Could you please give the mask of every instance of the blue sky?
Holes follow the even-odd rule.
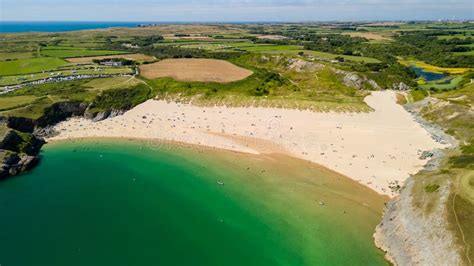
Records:
[[[28,20],[51,21],[79,20],[108,21],[227,21],[316,21],[339,20],[400,20],[467,19],[474,19],[474,0],[343,0],[339,1],[323,0],[202,0],[106,0],[99,1],[83,0],[0,0],[0,20],[6,21],[11,20],[21,21]]]

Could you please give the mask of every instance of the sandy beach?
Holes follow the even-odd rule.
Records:
[[[199,107],[188,104],[151,100],[139,105],[122,115],[98,122],[94,122],[81,118],[72,118],[57,125],[55,129],[61,133],[48,141],[75,138],[102,137],[146,138],[180,142],[250,153],[262,153],[280,152],[317,163],[349,177],[371,188],[379,193],[393,197],[398,193],[389,187],[401,185],[408,176],[417,172],[428,162],[419,158],[422,152],[445,146],[432,139],[429,133],[418,124],[409,113],[396,103],[396,94],[391,91],[378,91],[365,98],[367,104],[375,110],[369,113],[319,113],[308,111],[272,108]]]

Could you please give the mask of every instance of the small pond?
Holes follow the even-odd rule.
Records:
[[[427,81],[432,81],[441,79],[447,77],[447,75],[445,74],[436,73],[432,72],[429,72],[422,68],[417,68],[419,67],[412,66],[411,68],[414,70],[418,77],[422,77]]]

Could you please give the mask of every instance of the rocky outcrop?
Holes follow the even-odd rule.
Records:
[[[0,117],[0,124],[4,124],[9,128],[17,130],[23,132],[33,132],[36,125],[36,123],[33,119],[20,117]]]
[[[39,158],[38,155],[43,144],[45,143],[43,139],[36,136],[29,132],[22,132],[8,127],[8,120],[2,119],[0,123],[0,130],[2,134],[0,137],[0,181],[10,176],[14,176],[30,169],[37,164]],[[27,128],[25,129],[29,130],[31,129]]]
[[[428,175],[437,172],[446,152],[442,150],[435,150],[430,152],[430,161],[425,165],[424,170],[415,175],[408,178],[398,197],[394,198],[386,205],[382,221],[377,227],[374,235],[375,243],[378,247],[386,252],[386,258],[396,265],[465,265],[462,252],[463,248],[459,246],[457,237],[453,232],[448,221],[449,211],[451,204],[452,179],[446,178],[443,182],[439,181],[439,188],[433,196],[423,189]],[[418,115],[419,111],[431,99],[427,99],[404,106],[407,111],[411,113],[416,121],[429,132],[433,139],[439,143],[448,144],[452,149],[458,145],[458,141],[445,133],[443,129],[438,126],[428,122]]]
[[[37,164],[39,160],[39,156],[27,155],[25,154],[19,155],[10,151],[4,150],[0,150],[0,158],[3,157],[2,161],[0,163],[0,180],[6,179],[11,176],[15,176],[26,171],[31,169]]]
[[[408,85],[402,82],[398,83],[394,83],[392,86],[392,89],[396,90],[405,91],[409,90],[411,88]]]
[[[84,117],[93,121],[96,122],[117,116],[122,114],[126,111],[120,110],[108,110],[96,113],[89,112],[89,110],[86,110],[85,114],[84,112]]]
[[[325,67],[324,64],[317,63],[311,62],[296,58],[289,58],[287,64],[287,68],[290,70],[294,70],[298,72],[307,71],[313,71],[321,69]]]
[[[29,155],[33,155],[37,154],[45,141],[29,133],[19,132],[12,129],[8,129],[4,135],[0,140],[0,150],[8,150],[14,152],[21,153],[25,153]]]
[[[392,200],[387,204],[382,222],[377,227],[374,235],[375,243],[378,247],[386,252],[386,259],[397,265],[463,265],[461,248],[456,248],[457,242],[453,234],[449,231],[447,221],[446,223],[448,212],[447,208],[451,187],[450,180],[445,183],[438,192],[438,201],[429,213],[424,212],[423,208],[413,204],[413,188],[415,181],[415,177],[410,177],[406,182],[404,187],[397,198]]]
[[[358,89],[362,89],[381,90],[381,88],[375,81],[370,79],[363,75],[334,68],[332,68],[332,71],[337,74],[341,76],[342,76],[342,81],[346,86]]]
[[[36,127],[46,127],[57,123],[64,120],[69,117],[74,116],[82,116],[85,112],[89,104],[81,102],[60,102],[54,104],[45,111],[43,116],[36,120]]]

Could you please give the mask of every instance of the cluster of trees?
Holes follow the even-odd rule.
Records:
[[[91,112],[95,113],[103,111],[120,110],[127,110],[149,99],[151,92],[147,86],[143,84],[140,84],[133,87],[132,89],[128,88],[109,90],[103,92],[102,94],[98,95],[91,105]]]
[[[296,37],[296,38],[304,43],[304,48],[310,50],[314,50],[333,53],[347,55],[360,56],[362,55],[359,49],[362,43],[369,41],[367,39],[358,37],[352,37],[347,35],[337,34],[327,34],[323,35],[319,34],[306,34]]]
[[[251,91],[251,94],[255,96],[262,96],[269,95],[271,91],[273,88],[277,88],[284,84],[285,80],[278,74],[273,72],[268,72],[264,73],[264,80],[256,87]]]
[[[164,40],[163,36],[159,35],[151,35],[153,36],[137,37],[133,37],[132,44],[133,45],[137,45],[141,47],[152,46],[152,45],[161,41]]]
[[[458,47],[459,44],[468,44],[472,43],[472,38],[466,38],[466,40],[461,40],[458,38],[454,38],[446,40],[439,40],[438,37],[437,32],[427,32],[420,31],[416,32],[404,32],[396,38],[397,42],[410,45],[410,49],[405,51],[408,55],[435,65],[446,67],[474,67],[474,56],[470,55],[456,55],[451,52],[458,51],[469,51],[470,47],[462,48]]]

